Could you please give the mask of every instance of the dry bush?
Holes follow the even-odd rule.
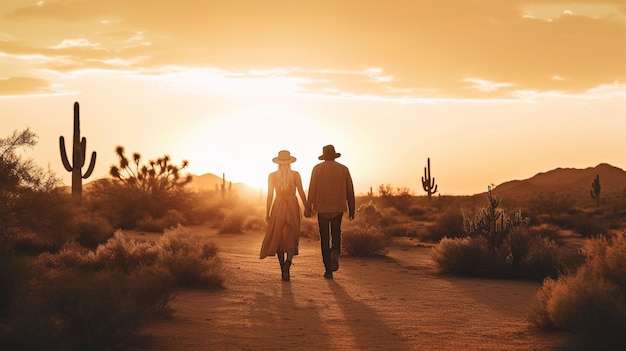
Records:
[[[36,233],[28,231],[30,232],[25,232],[16,234],[7,247],[12,247],[17,254],[30,255],[34,255],[49,251],[54,248],[50,243],[44,236],[35,234]]]
[[[381,231],[383,231],[387,236],[394,237],[406,237],[423,239],[426,235],[425,234],[425,230],[421,230],[418,226],[414,225],[411,223],[404,223],[400,224],[394,224],[381,227]]]
[[[432,224],[428,228],[427,232],[428,232],[427,236],[422,239],[433,242],[439,242],[443,237],[452,238],[466,236],[463,227],[463,215],[459,208],[449,208],[435,218]]]
[[[405,223],[411,219],[397,209],[392,207],[378,207],[377,209],[381,216],[380,222],[380,226],[382,227],[393,226],[391,225],[401,224]]]
[[[87,257],[93,257],[93,266],[116,270],[121,270],[128,273],[142,266],[150,266],[156,264],[159,256],[161,252],[161,248],[157,245],[153,243],[134,240],[126,238],[122,231],[117,231],[115,235],[104,245],[99,246],[93,255],[88,254]]]
[[[218,248],[213,242],[203,242],[201,238],[196,235],[192,235],[181,227],[166,232],[158,244],[163,250],[159,256],[159,260],[176,278],[179,285],[189,287],[212,287],[221,286],[224,281],[224,273],[223,268],[217,256]]]
[[[385,252],[385,248],[387,244],[388,239],[377,227],[371,226],[364,226],[357,224],[352,224],[350,225],[346,225],[342,232],[342,249],[348,254],[352,256],[361,256],[359,257],[380,255]]]
[[[266,226],[266,222],[264,217],[260,215],[248,215],[244,221],[243,225],[243,229],[248,230],[260,231],[264,230]]]
[[[440,272],[447,274],[470,275],[475,275],[487,270],[488,264],[485,259],[488,255],[487,240],[482,237],[468,238],[470,237],[460,238],[446,238],[444,237],[437,246],[432,249],[431,256],[439,268]]]
[[[543,224],[532,226],[528,229],[532,232],[531,233],[537,236],[556,242],[560,242],[560,234],[563,230],[561,228],[553,224],[543,223]]]
[[[149,215],[137,221],[136,225],[136,229],[142,231],[153,232],[157,232],[161,233],[165,231],[164,230],[175,227],[179,225],[183,225],[187,222],[181,211],[171,209],[167,210],[163,217],[158,218],[154,218]]]
[[[226,214],[221,223],[218,232],[219,234],[230,233],[243,233],[243,225],[246,218],[245,214],[238,211],[233,210]]]
[[[104,243],[114,235],[115,230],[103,216],[93,212],[85,212],[83,211],[73,219],[72,224],[76,234],[76,239],[82,246],[90,248],[95,248],[99,245]]]
[[[221,286],[224,280],[223,269],[217,257],[218,248],[214,243],[202,241],[200,237],[190,233],[181,226],[166,232],[158,242],[144,242],[128,239],[120,231],[95,251],[86,249],[75,242],[67,243],[57,254],[47,253],[40,255],[32,266],[33,270],[17,289],[19,299],[9,300],[12,313],[8,318],[10,327],[6,330],[0,330],[0,342],[12,349],[106,350],[115,347],[137,332],[144,324],[156,316],[167,311],[167,304],[178,287],[208,287]],[[3,274],[0,282],[9,280]]]
[[[565,229],[569,229],[585,237],[591,238],[606,234],[609,230],[603,221],[590,214],[581,213],[574,215],[564,216],[558,223],[559,226]]]
[[[595,349],[620,349],[626,341],[626,265],[626,235],[622,233],[610,239],[603,238],[590,240],[584,247],[584,252],[587,258],[586,262],[576,271],[556,279],[549,279],[545,281],[537,296],[529,319],[537,328],[548,329],[552,328],[569,330],[582,337],[582,343]]]
[[[221,196],[214,191],[202,191],[198,192],[191,192],[189,201],[190,205],[185,211],[185,217],[188,223],[196,225],[203,224],[207,222],[221,220],[223,217]]]
[[[521,277],[540,281],[547,277],[556,277],[562,269],[561,252],[560,248],[552,241],[537,235],[525,229],[519,228],[511,231],[505,246],[508,250],[506,251],[507,259],[511,266],[511,277]]]
[[[168,230],[156,243],[145,242],[127,239],[120,230],[105,244],[98,247],[96,251],[90,251],[76,244],[68,244],[56,254],[42,254],[38,259],[39,263],[48,269],[75,268],[92,271],[105,270],[117,270],[130,274],[144,266],[161,266],[167,268],[174,277],[180,286],[206,287],[221,286],[224,280],[223,268],[217,257],[218,247],[212,242],[204,242],[199,236],[190,234],[183,226]]]
[[[0,247],[0,322],[8,311],[15,296],[17,288],[24,276],[24,267],[18,260],[15,254],[7,247]]]
[[[556,276],[562,270],[561,251],[553,242],[533,235],[520,227],[510,232],[500,249],[495,253],[490,250],[486,238],[481,236],[460,238],[443,238],[437,246],[432,250],[432,257],[442,273],[459,275],[504,278],[522,278],[534,280],[541,280],[549,276]]]
[[[76,269],[61,269],[42,271],[26,289],[15,307],[15,313],[12,317],[12,328],[4,341],[14,349],[81,350],[107,350],[119,345],[127,340],[149,321],[166,311],[165,307],[172,295],[173,279],[169,273],[162,268],[154,266],[142,268],[128,275],[118,271],[104,271],[92,272]]]

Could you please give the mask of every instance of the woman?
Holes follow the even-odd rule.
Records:
[[[290,281],[290,268],[294,256],[298,254],[298,248],[301,220],[302,216],[300,206],[296,194],[296,189],[302,202],[306,204],[306,197],[302,185],[300,174],[296,171],[291,170],[291,163],[295,162],[296,158],[290,155],[289,151],[283,150],[278,152],[278,157],[273,158],[273,162],[278,163],[278,170],[270,174],[268,178],[268,191],[266,207],[266,220],[268,224],[260,253],[260,259],[277,254],[282,274],[282,280]]]

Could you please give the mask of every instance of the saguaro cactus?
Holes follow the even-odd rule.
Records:
[[[592,199],[596,199],[596,206],[599,207],[600,205],[600,199],[601,187],[599,179],[599,175],[596,175],[596,177],[592,183],[590,192]]]
[[[435,193],[437,192],[437,186],[435,183],[435,179],[431,177],[430,164],[430,160],[428,157],[427,162],[427,167],[424,168],[424,177],[422,177],[422,182],[423,188],[427,193],[429,198]]]
[[[70,164],[66,151],[64,137],[60,135],[60,151],[63,164],[65,168],[68,172],[72,172],[72,195],[79,203],[82,198],[82,179],[88,178],[92,173],[94,169],[96,160],[96,151],[92,152],[90,163],[85,173],[82,173],[82,169],[84,165],[86,156],[86,137],[80,137],[79,102],[74,102],[74,118],[72,164]]]

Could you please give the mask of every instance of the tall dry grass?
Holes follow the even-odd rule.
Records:
[[[547,279],[538,293],[529,318],[532,324],[541,329],[560,329],[572,331],[578,336],[575,340],[579,349],[589,349],[606,350],[621,349],[626,341],[626,234],[623,232],[615,236],[590,239],[582,249],[587,261],[575,271],[555,279]]]

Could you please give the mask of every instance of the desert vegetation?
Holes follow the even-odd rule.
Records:
[[[128,158],[123,147],[114,149],[120,164],[111,167],[110,178],[92,181],[82,188],[82,201],[77,202],[50,171],[40,168],[24,157],[24,150],[36,144],[36,135],[27,128],[0,140],[0,342],[14,349],[110,349],[128,342],[145,325],[169,312],[168,303],[179,289],[221,287],[225,277],[217,245],[190,232],[187,225],[210,225],[218,235],[264,231],[264,201],[239,195],[222,176],[222,185],[214,190],[193,190],[191,176],[181,174],[188,164],[173,165],[168,155],[143,163],[139,152]],[[604,193],[600,202],[599,180],[592,182],[592,197],[585,189],[587,203],[568,194],[548,192],[530,193],[525,196],[501,197],[497,188],[474,196],[434,196],[437,187],[427,165],[425,176],[430,191],[427,196],[414,196],[408,188],[381,184],[376,192],[357,197],[358,210],[353,221],[346,220],[343,230],[343,250],[346,255],[364,257],[384,256],[389,245],[399,238],[421,245],[432,246],[432,258],[441,274],[503,279],[525,279],[542,284],[528,320],[540,330],[568,330],[583,338],[582,345],[600,339],[609,346],[623,343],[624,321],[625,241],[624,198]],[[304,218],[300,236],[317,240],[317,222]],[[156,240],[127,235],[129,231],[157,233]]]
[[[29,147],[36,145],[37,135],[26,128],[0,140],[0,344],[11,350],[103,350],[115,348],[126,343],[147,323],[169,313],[168,303],[178,290],[188,288],[219,288],[225,279],[216,244],[191,233],[182,224],[210,218],[224,218],[218,212],[235,206],[226,204],[222,198],[201,202],[195,208],[181,195],[183,184],[189,182],[178,177],[179,168],[171,165],[166,157],[139,168],[140,157],[134,157],[135,169],[126,168],[126,176],[113,172],[116,178],[102,180],[86,192],[81,202],[59,186],[59,180],[50,171],[42,169],[23,156]],[[138,240],[127,237],[120,227],[127,223],[129,229],[143,228],[163,233],[158,240]],[[126,165],[122,149],[117,149],[121,165]]]

